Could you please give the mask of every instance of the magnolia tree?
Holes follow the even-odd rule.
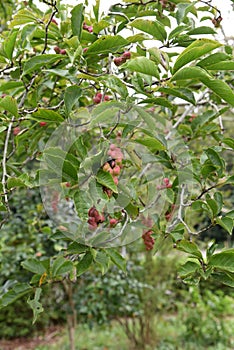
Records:
[[[224,43],[216,40],[225,20],[211,1],[173,0],[126,0],[111,6],[107,14],[100,13],[98,0],[91,10],[86,8],[87,2],[71,7],[61,1],[41,0],[37,7],[33,1],[15,2],[5,1],[0,5],[1,16],[6,19],[1,24],[0,79],[1,157],[1,227],[13,217],[11,202],[16,190],[39,188],[46,213],[57,228],[52,240],[64,242],[57,256],[35,256],[21,262],[22,268],[33,273],[29,282],[7,281],[1,288],[1,308],[28,294],[28,302],[34,311],[34,322],[43,308],[39,300],[44,286],[49,283],[70,281],[75,283],[77,278],[96,263],[104,274],[112,262],[125,271],[125,260],[120,253],[122,247],[141,239],[148,254],[153,255],[164,245],[184,252],[188,259],[178,272],[187,283],[198,283],[200,279],[212,278],[234,287],[234,248],[216,252],[215,242],[203,253],[197,244],[197,236],[217,224],[231,234],[234,226],[234,214],[223,187],[234,183],[234,177],[230,173],[233,167],[225,161],[233,156],[234,142],[228,135],[228,119],[232,118],[234,103],[232,42],[226,38]],[[197,231],[194,219],[201,215],[208,218],[202,229]]]

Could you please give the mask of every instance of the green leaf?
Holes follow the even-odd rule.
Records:
[[[173,71],[173,75],[177,71],[182,67],[183,67],[190,62],[219,47],[222,46],[219,42],[208,39],[198,39],[188,46],[178,57],[174,65]]]
[[[212,78],[205,70],[199,67],[185,67],[176,72],[171,79],[171,81],[178,80],[186,80],[195,79],[199,80],[221,98],[225,101],[229,103],[230,105],[234,106],[234,93],[227,83],[224,82],[224,81]]]
[[[121,66],[123,69],[127,69],[134,72],[137,72],[152,76],[153,76],[159,79],[160,78],[157,66],[154,62],[149,59],[145,57],[139,57],[130,60]]]
[[[41,275],[45,272],[46,272],[46,269],[40,261],[33,258],[31,258],[21,263],[22,267],[27,270],[33,273]]]
[[[85,245],[81,244],[77,242],[73,242],[68,246],[67,251],[67,253],[70,254],[80,254],[85,252],[90,248]]]
[[[196,104],[195,98],[193,93],[190,89],[184,88],[178,87],[180,88],[173,88],[163,87],[158,89],[159,92],[162,92],[169,95],[175,96],[191,103],[194,105]]]
[[[100,20],[99,19],[99,12],[100,4],[100,0],[96,0],[96,2],[94,6],[93,5],[93,10],[96,21]]]
[[[15,31],[12,31],[5,41],[4,44],[4,52],[5,52],[8,59],[11,60],[12,60],[12,56],[15,45],[18,32],[18,30],[13,30]]]
[[[81,90],[78,86],[74,85],[75,86],[70,86],[65,90],[64,99],[64,103],[66,108],[67,114],[71,114],[70,113],[73,107],[76,103],[81,95]]]
[[[217,207],[218,207],[217,211],[217,215],[222,209],[223,205],[223,197],[221,192],[215,192],[214,197],[214,198],[216,202]]]
[[[185,252],[189,254],[193,257],[200,259],[203,259],[200,251],[195,243],[187,241],[188,240],[182,240],[178,242],[176,247],[180,250]]]
[[[87,219],[87,214],[90,207],[89,201],[90,202],[89,196],[87,192],[79,190],[81,191],[75,191],[74,198],[75,206],[77,213],[80,218]]]
[[[153,21],[141,19],[135,19],[133,22],[129,23],[129,25],[137,29],[152,35],[154,38],[162,42],[164,42],[165,41],[167,37],[167,33],[164,27],[161,23],[156,20]]]
[[[220,270],[224,270],[229,272],[234,273],[234,249],[230,249],[213,255],[210,257],[208,266],[214,267],[220,269]]]
[[[90,251],[88,251],[79,262],[77,265],[77,276],[79,276],[89,269],[90,265],[91,266],[93,262],[93,256]]]
[[[126,260],[120,255],[116,249],[110,248],[108,249],[105,250],[105,251],[110,257],[113,263],[123,271],[126,272]]]
[[[223,61],[230,59],[230,56],[222,52],[218,52],[213,54],[212,54],[199,61],[197,64],[197,66],[199,66],[203,68],[207,68],[208,70],[209,66],[211,66],[217,64],[218,64]]]
[[[181,265],[178,271],[179,276],[182,278],[184,278],[193,275],[200,269],[200,265],[195,262],[189,261],[188,260],[185,264]]]
[[[22,9],[17,12],[13,19],[10,23],[10,28],[23,24],[29,23],[33,22],[36,23],[38,22],[38,18],[30,11],[26,9]]]
[[[187,34],[189,35],[193,35],[210,34],[216,34],[216,32],[213,28],[205,26],[200,26],[188,31]]]
[[[186,25],[178,25],[180,26],[176,26],[176,28],[171,31],[168,38],[170,41],[171,39],[176,37],[187,29],[188,29],[188,26]]]
[[[183,80],[194,79],[200,80],[205,78],[210,79],[211,79],[211,75],[203,69],[199,67],[195,66],[191,67],[186,67],[181,69],[172,76],[171,81]]]
[[[102,81],[105,86],[111,90],[116,92],[124,99],[126,99],[128,95],[128,91],[126,86],[122,80],[117,77],[113,75],[106,75]]]
[[[39,121],[54,122],[63,122],[64,120],[62,116],[58,113],[52,110],[45,109],[41,108],[39,108],[38,111],[32,114],[32,119]]]
[[[7,82],[1,82],[0,85],[0,91],[2,92],[6,92],[6,91],[20,87],[23,87],[23,83],[18,81],[9,81]]]
[[[73,264],[71,261],[67,260],[64,258],[60,256],[54,260],[52,267],[52,276],[55,277],[71,272],[73,268]]]
[[[4,98],[0,99],[0,108],[1,108],[11,113],[13,116],[18,117],[18,108],[16,100],[13,97],[9,96],[5,96]]]
[[[0,133],[1,133],[7,129],[7,127],[5,126],[0,126]]]
[[[221,80],[216,79],[212,79],[205,77],[200,79],[203,84],[204,84],[211,90],[215,93],[221,98],[232,106],[234,107],[234,93],[227,83]]]
[[[161,141],[160,141],[154,137],[146,136],[146,137],[139,139],[135,139],[134,142],[141,144],[147,147],[152,152],[159,151],[167,149],[166,148]]]
[[[26,185],[22,179],[14,177],[9,177],[7,180],[7,188],[10,189],[17,187],[25,187]]]
[[[234,140],[231,138],[224,138],[223,140],[222,138],[222,143],[223,143],[234,149]]]
[[[114,53],[118,51],[123,47],[128,45],[128,41],[119,35],[114,36],[106,35],[104,36],[103,36],[97,40],[92,44],[91,44],[86,52],[86,55],[90,55],[105,54]]]
[[[233,229],[234,225],[234,220],[232,218],[225,216],[227,217],[217,218],[216,219],[216,223],[220,225],[222,227],[230,234],[232,234]]]
[[[116,184],[114,182],[113,178],[109,172],[104,171],[101,169],[100,169],[97,174],[96,177],[97,182],[106,187],[110,189],[115,193],[118,193],[118,190]]]
[[[211,196],[207,195],[206,197],[206,201],[208,205],[212,211],[213,215],[213,217],[217,216],[219,212],[219,208],[215,200],[209,197]]]
[[[92,114],[92,119],[90,125],[92,127],[98,123],[109,122],[109,124],[113,125],[114,121],[115,122],[117,114],[120,112],[120,107],[117,105],[116,107],[116,103],[111,101],[112,102],[104,102],[102,103],[102,107],[104,108],[100,109],[99,106],[93,109]]]
[[[212,164],[216,167],[220,168],[221,172],[223,171],[225,164],[223,160],[215,150],[211,148],[207,148],[209,149],[205,150],[205,153],[209,159]]]
[[[72,9],[71,14],[71,26],[73,35],[78,37],[79,41],[80,40],[82,28],[83,20],[83,14],[84,8],[83,4],[78,4]]]
[[[178,24],[182,22],[184,22],[183,21],[188,13],[192,10],[194,9],[194,4],[186,3],[178,3],[176,7],[177,9],[176,15],[175,16]]]
[[[28,284],[26,283],[17,283],[14,287],[2,296],[0,300],[0,308],[4,307],[14,302],[20,298],[31,292],[33,288]]]
[[[97,264],[101,267],[102,274],[104,275],[108,270],[110,261],[110,257],[107,255],[105,251],[97,251],[97,254],[96,254],[94,259]]]
[[[234,273],[230,273],[222,271],[223,272],[217,273],[219,272],[215,273],[214,273],[211,275],[214,279],[220,283],[222,283],[231,287],[234,287]]]
[[[35,295],[34,299],[30,300],[30,298],[27,302],[32,309],[33,311],[33,325],[36,322],[38,315],[44,311],[44,310],[41,303],[39,302],[40,298],[40,297],[42,290],[41,288],[36,288]]]
[[[234,69],[234,61],[230,61],[231,60],[227,61],[222,61],[222,62],[211,65],[210,65],[206,68],[209,70],[216,70],[220,71],[222,70],[233,71]]]
[[[150,114],[151,113],[146,112],[143,107],[136,106],[132,109],[136,110],[139,115],[144,121],[146,123],[150,130],[154,130],[155,128],[156,123],[154,119]]]
[[[25,75],[38,70],[44,66],[46,66],[48,69],[48,65],[60,60],[64,60],[64,55],[56,54],[43,54],[41,55],[33,56],[33,57],[28,59],[24,64],[23,71],[23,75]]]

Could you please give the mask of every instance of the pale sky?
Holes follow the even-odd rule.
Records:
[[[234,10],[232,7],[231,2],[230,0],[226,0],[222,1],[222,5],[220,0],[212,0],[212,5],[216,6],[220,9],[223,18],[222,25],[224,32],[228,37],[234,37],[234,31],[233,27],[234,17]],[[100,12],[107,12],[110,6],[121,1],[117,0],[100,0]],[[80,3],[84,3],[84,1],[80,0],[63,0],[62,2],[65,4],[76,5]],[[35,4],[36,2],[41,9],[42,7],[47,6],[43,4],[37,0],[35,0]],[[95,0],[89,0],[89,6],[91,10],[92,6],[95,2]]]

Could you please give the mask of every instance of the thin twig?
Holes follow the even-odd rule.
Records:
[[[2,183],[4,200],[7,211],[7,213],[6,217],[2,220],[0,224],[0,228],[1,228],[8,218],[11,212],[10,210],[8,198],[7,183],[6,184],[7,174],[7,170],[6,166],[7,162],[7,158],[8,146],[12,128],[14,121],[14,119],[16,118],[12,117],[11,121],[8,126],[7,132],[4,145],[3,157],[2,162]]]
[[[56,2],[52,3],[49,5],[52,6],[54,8],[53,12],[52,12],[48,22],[46,23],[45,28],[45,40],[44,47],[42,51],[42,54],[44,54],[47,48],[48,42],[48,30],[49,26],[52,21],[54,16],[55,16],[56,13],[58,13],[58,8],[56,6]]]

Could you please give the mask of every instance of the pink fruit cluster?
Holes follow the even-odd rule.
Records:
[[[54,51],[58,54],[66,55],[66,50],[65,49],[61,49],[57,46],[55,46],[54,49]]]
[[[83,29],[89,32],[90,33],[94,32],[93,31],[93,27],[88,25],[84,22],[83,25]]]
[[[157,188],[159,190],[167,188],[171,188],[172,186],[172,184],[171,184],[169,179],[168,178],[164,178],[163,180],[163,184],[162,185],[158,185]]]
[[[88,214],[89,218],[88,219],[89,229],[91,230],[95,230],[98,226],[100,224],[104,222],[105,221],[107,221],[104,215],[99,213],[97,209],[94,206],[89,209]],[[118,222],[118,220],[117,219],[108,217],[109,222],[109,226],[111,227],[115,227]]]
[[[104,97],[103,99],[103,94],[102,93],[98,93],[94,96],[93,101],[96,105],[97,104],[101,103],[102,100],[107,101],[111,100],[109,99],[111,98],[107,95],[104,96]]]
[[[99,224],[105,221],[105,219],[104,215],[99,213],[97,209],[95,207],[91,207],[88,212],[89,220],[88,218],[89,229],[92,230],[96,229]]]
[[[151,230],[147,230],[149,231],[144,232],[142,236],[142,238],[143,240],[147,251],[152,250],[154,246],[155,241],[153,237],[151,236],[153,233],[153,231]]]
[[[128,51],[125,52],[121,55],[123,56],[117,57],[115,57],[114,60],[114,64],[117,66],[119,66],[126,62],[126,60],[130,59],[131,57],[131,53]]]
[[[118,177],[120,174],[122,166],[123,154],[120,148],[115,145],[116,144],[111,144],[109,150],[108,149],[108,154],[111,158],[111,160],[107,162],[103,165],[103,170],[110,173],[112,175],[114,183],[117,185],[118,185]],[[109,189],[105,187],[103,188],[104,192],[109,196],[107,197],[111,197],[112,193],[113,192]]]

